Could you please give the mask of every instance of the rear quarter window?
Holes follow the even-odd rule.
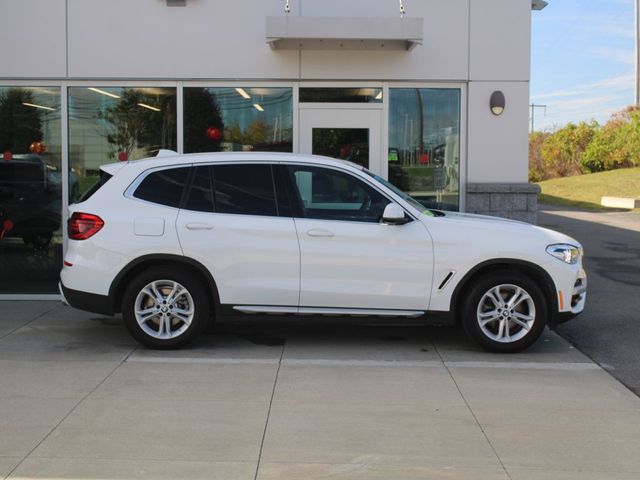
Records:
[[[181,167],[179,168],[173,168],[152,172],[145,177],[135,191],[133,195],[135,198],[162,205],[179,208],[182,196],[188,176],[189,171],[189,167]]]
[[[106,184],[109,179],[112,178],[112,175],[100,169],[100,176],[98,180],[79,198],[78,203],[83,202],[87,200],[97,192],[102,186]]]

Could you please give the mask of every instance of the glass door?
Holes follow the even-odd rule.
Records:
[[[361,165],[380,175],[386,176],[386,171],[383,171],[380,152],[381,148],[381,116],[382,110],[377,108],[347,108],[343,105],[333,108],[327,105],[320,107],[308,107],[301,105],[300,112],[300,152],[347,160]]]

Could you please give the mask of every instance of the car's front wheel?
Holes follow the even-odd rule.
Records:
[[[204,329],[209,312],[209,304],[207,292],[194,277],[186,272],[175,271],[157,266],[143,272],[133,279],[127,288],[123,296],[122,312],[126,326],[134,338],[147,347],[159,349],[177,348],[189,343]]]
[[[475,282],[468,292],[463,312],[463,325],[468,336],[489,350],[501,352],[516,352],[527,348],[533,344],[541,334],[546,323],[548,308],[544,295],[539,286],[530,278],[517,272],[491,272]]]

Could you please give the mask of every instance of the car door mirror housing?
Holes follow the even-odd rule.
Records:
[[[398,225],[404,224],[408,222],[408,220],[402,207],[395,203],[389,203],[385,208],[382,217],[382,222],[387,224]]]

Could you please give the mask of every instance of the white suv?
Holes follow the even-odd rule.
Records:
[[[79,202],[69,207],[69,243],[59,284],[66,302],[76,308],[109,315],[120,311],[129,330],[138,341],[152,348],[181,347],[199,334],[210,319],[233,314],[300,314],[417,317],[434,324],[462,324],[469,336],[488,349],[505,352],[525,349],[537,339],[546,325],[569,319],[584,310],[587,278],[581,266],[582,249],[579,243],[563,234],[519,222],[484,216],[429,210],[383,179],[353,163],[321,157],[275,153],[227,153],[180,155],[163,151],[157,158],[102,166],[100,180]]]

